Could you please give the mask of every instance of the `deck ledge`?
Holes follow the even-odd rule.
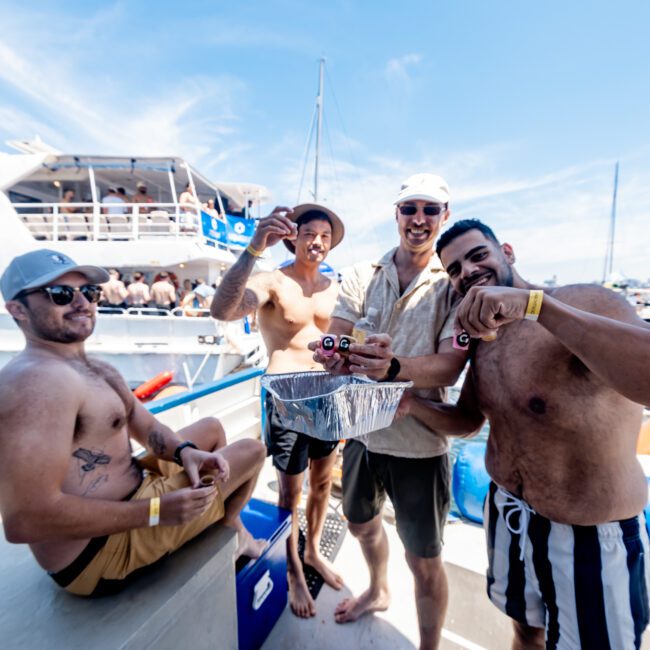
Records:
[[[69,650],[102,650],[155,648],[159,650],[186,647],[189,639],[193,649],[221,647],[237,649],[237,627],[234,555],[236,540],[234,531],[217,524],[164,561],[160,565],[115,596],[93,599],[75,597],[61,590],[36,563],[27,546],[10,544],[2,537],[0,543],[0,572],[3,588],[0,592],[0,647],[7,650],[30,648],[65,648]]]

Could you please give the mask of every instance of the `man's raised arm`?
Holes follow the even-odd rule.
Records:
[[[212,300],[210,309],[212,317],[223,321],[237,320],[254,311],[269,300],[269,273],[262,274],[248,281],[257,259],[266,248],[285,238],[295,236],[295,225],[284,215],[291,210],[285,207],[277,207],[268,217],[261,219],[248,246],[240,255],[237,261],[224,276]]]
[[[543,306],[539,318],[539,323],[552,333],[596,375],[613,388],[629,399],[646,406],[650,405],[650,325],[631,315],[626,322],[594,314],[575,308],[545,295]]]
[[[609,386],[631,400],[646,405],[650,404],[650,326],[638,318],[631,306],[612,292],[601,287],[587,285],[573,289],[572,306],[545,291],[538,309],[537,322],[551,333],[598,377]],[[459,324],[472,336],[480,336],[525,316],[531,292],[526,289],[499,287],[472,287],[458,309]]]
[[[453,348],[452,339],[445,339],[439,343],[438,353],[416,357],[397,357],[401,368],[396,380],[405,381],[409,380],[414,382],[415,387],[427,387],[450,386],[454,385],[458,379],[466,363],[468,355],[466,351]]]

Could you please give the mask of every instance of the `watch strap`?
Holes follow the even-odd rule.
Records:
[[[384,382],[390,382],[394,381],[399,374],[401,370],[401,365],[399,361],[396,357],[392,357],[387,374],[379,381]]]
[[[190,447],[194,449],[198,449],[197,445],[190,441],[185,441],[177,446],[173,454],[173,458],[174,462],[181,466],[183,466],[181,455],[182,450],[188,447]]]

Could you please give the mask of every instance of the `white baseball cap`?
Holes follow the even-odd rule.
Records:
[[[395,205],[408,201],[422,200],[445,204],[449,203],[449,188],[445,180],[440,176],[428,173],[418,173],[407,178],[402,184]]]

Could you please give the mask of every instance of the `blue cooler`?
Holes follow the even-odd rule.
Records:
[[[241,513],[241,519],[254,538],[263,538],[268,540],[268,545],[261,557],[255,561],[251,561],[238,571],[236,578],[239,650],[256,650],[260,648],[287,604],[287,572],[286,541],[290,534],[291,520],[290,511],[257,499],[251,499]]]

